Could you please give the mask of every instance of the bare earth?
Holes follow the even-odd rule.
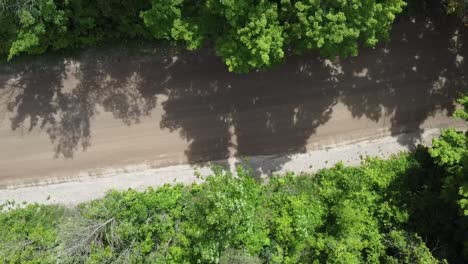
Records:
[[[212,173],[209,166],[176,165],[161,168],[157,168],[145,163],[121,167],[101,168],[98,176],[84,173],[75,179],[56,183],[30,186],[14,186],[0,191],[0,205],[12,200],[21,205],[32,203],[53,204],[58,203],[72,206],[84,202],[102,197],[108,190],[125,190],[129,188],[140,190],[144,190],[149,187],[156,187],[165,184],[173,184],[177,183],[188,184],[202,181],[203,177]],[[361,163],[363,158],[368,155],[386,158],[393,154],[410,150],[409,146],[400,144],[398,141],[402,139],[410,139],[415,136],[411,134],[405,134],[398,137],[389,136],[357,143],[334,146],[328,149],[314,150],[304,153],[288,155],[261,156],[251,157],[248,161],[235,158],[227,160],[229,164],[244,163],[255,169],[255,176],[265,178],[272,173],[279,173],[283,174],[287,172],[304,173],[313,173],[319,169],[333,166],[338,162],[342,162],[347,165],[357,165]],[[431,139],[439,134],[439,129],[430,129],[420,135],[419,143],[426,144],[430,143]]]
[[[269,71],[240,75],[228,73],[222,62],[209,49],[192,53],[156,46],[137,49],[124,47],[104,50],[88,50],[74,56],[49,55],[38,58],[25,58],[14,63],[0,65],[0,188],[14,189],[21,186],[76,180],[91,176],[104,176],[109,168],[123,168],[138,164],[145,164],[149,170],[170,166],[192,165],[207,161],[240,160],[245,157],[271,156],[282,157],[267,166],[260,162],[251,165],[259,172],[280,171],[296,155],[339,145],[393,136],[400,146],[409,147],[420,141],[424,132],[462,124],[448,117],[455,109],[454,99],[467,90],[468,33],[466,28],[458,27],[449,21],[432,21],[426,17],[407,21],[400,21],[395,25],[390,42],[373,50],[364,49],[358,57],[333,61],[321,59],[313,54],[289,57],[285,63]]]

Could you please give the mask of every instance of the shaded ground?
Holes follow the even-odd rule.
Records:
[[[69,57],[49,55],[39,58],[25,58],[14,63],[0,65],[0,147],[0,183],[43,180],[54,175],[71,175],[70,170],[76,171],[131,162],[154,161],[156,166],[188,162],[192,163],[238,157],[304,152],[325,145],[374,137],[385,134],[415,133],[416,137],[400,143],[413,145],[424,128],[443,127],[453,124],[448,116],[454,109],[453,99],[467,89],[468,30],[445,16],[438,16],[437,22],[429,17],[402,18],[395,25],[389,43],[380,45],[376,50],[363,49],[357,58],[332,61],[321,59],[313,54],[291,57],[283,64],[269,71],[241,75],[229,74],[222,62],[209,49],[191,53],[157,46],[139,50],[120,48],[103,51],[91,50]]]

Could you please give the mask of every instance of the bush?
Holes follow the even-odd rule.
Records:
[[[0,263],[56,263],[57,259],[54,249],[58,244],[58,231],[59,223],[63,223],[66,210],[62,207],[58,206],[30,205],[28,207],[0,213]]]
[[[467,237],[467,220],[456,201],[450,200],[443,194],[447,191],[446,172],[424,147],[414,152],[395,156],[388,160],[367,158],[360,167],[347,167],[339,164],[332,168],[322,170],[315,174],[273,176],[265,183],[256,182],[249,171],[239,167],[236,177],[218,168],[202,184],[187,186],[179,185],[162,187],[139,192],[132,190],[122,192],[110,191],[105,198],[82,204],[72,210],[61,207],[33,205],[6,211],[0,214],[0,238],[3,246],[0,250],[1,261],[8,263],[96,263],[109,262],[132,263],[440,263],[446,260],[455,263],[467,262],[468,258],[461,254]]]

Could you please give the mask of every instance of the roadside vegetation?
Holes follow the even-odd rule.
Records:
[[[134,0],[130,1],[110,0],[89,1],[85,0],[0,0],[0,55],[10,60],[20,54],[41,54],[48,50],[72,49],[93,46],[107,42],[139,40],[168,40],[183,43],[190,51],[206,45],[214,46],[217,53],[227,65],[230,71],[245,72],[255,69],[263,69],[282,62],[289,49],[298,53],[310,50],[316,50],[326,57],[340,56],[344,57],[357,55],[359,46],[374,47],[379,41],[387,39],[392,24],[397,14],[401,12],[406,3],[402,0],[379,1],[375,0],[321,1],[275,0],[240,0],[236,1],[216,0],[189,1],[185,0]]]
[[[386,0],[344,0],[326,1],[312,0],[308,1],[294,0],[201,0],[197,1],[179,0],[133,0],[129,1],[111,0],[0,0],[0,58],[10,60],[21,54],[41,54],[49,50],[76,49],[110,43],[141,40],[151,41],[162,40],[180,42],[190,51],[205,46],[213,47],[231,71],[242,73],[257,69],[265,69],[282,62],[288,53],[302,53],[308,51],[316,51],[328,58],[356,56],[360,46],[373,47],[379,42],[387,40],[392,25],[397,15],[402,12],[407,3],[418,12],[422,12],[426,5],[442,5],[447,9],[447,13],[456,15],[468,22],[468,13],[465,0],[420,1]]]
[[[448,128],[429,148],[421,146],[409,153],[402,153],[385,160],[368,157],[363,159],[361,167],[349,167],[342,164],[310,174],[271,175],[267,181],[258,181],[249,169],[239,167],[235,176],[217,167],[203,183],[191,185],[168,185],[140,192],[133,190],[108,192],[104,198],[81,204],[72,208],[59,205],[18,205],[12,201],[0,207],[0,263],[351,263],[468,263],[468,132]],[[372,47],[388,38],[392,23],[407,3],[402,0],[335,0],[331,1],[265,0],[130,0],[0,0],[0,58],[10,60],[22,54],[41,54],[47,51],[88,47],[116,41],[163,40],[181,42],[191,51],[207,45],[213,46],[230,71],[242,73],[258,69],[265,69],[282,62],[288,52],[316,51],[327,58],[356,56],[361,46]],[[465,2],[452,0],[447,2],[448,12],[462,16],[465,11]],[[468,96],[458,101],[464,107],[454,113],[456,117],[468,121]]]
[[[4,205],[0,218],[0,262],[5,263],[448,263],[466,263],[468,259],[468,136],[467,132],[450,129],[444,131],[431,148],[421,147],[410,153],[402,153],[387,160],[366,157],[360,167],[349,167],[339,164],[332,168],[320,170],[315,175],[273,175],[265,182],[257,182],[248,169],[238,168],[236,177],[218,167],[201,185],[169,185],[141,192],[130,190],[122,192],[112,191],[103,198],[71,208],[55,205],[30,205],[19,209],[12,203]],[[457,111],[454,116],[468,120],[468,96],[458,102],[465,107]]]

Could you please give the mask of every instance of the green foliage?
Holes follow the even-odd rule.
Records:
[[[53,0],[37,0],[32,3],[32,6],[18,10],[18,28],[16,38],[12,41],[8,57],[9,60],[20,53],[39,54],[44,52],[50,47],[54,49],[62,48],[66,46],[66,40],[64,40],[64,34],[67,30],[66,24],[67,22],[67,18],[63,10],[58,9]]]
[[[28,1],[0,0],[0,20],[2,26],[0,30],[0,54],[7,53],[9,60],[21,53],[40,54],[50,49],[58,49],[88,46],[115,39],[129,39],[150,36],[139,16],[140,11],[150,5],[146,0],[133,0],[129,1],[109,0],[99,0],[95,1],[85,0],[36,0]],[[3,22],[7,26],[3,29]]]
[[[33,205],[0,213],[1,243],[7,246],[0,249],[2,261],[8,263],[115,263],[318,263],[440,263],[447,259],[455,263],[466,262],[467,256],[461,255],[467,234],[466,222],[460,212],[459,204],[442,195],[447,191],[445,165],[440,165],[437,157],[433,159],[427,149],[420,148],[413,153],[403,154],[387,160],[367,158],[360,167],[347,167],[339,164],[332,168],[322,170],[313,175],[296,175],[272,176],[267,183],[256,182],[249,171],[239,168],[236,177],[218,168],[202,184],[165,186],[140,192],[130,190],[122,192],[111,191],[104,198],[80,205],[68,213],[62,207]]]
[[[219,37],[217,43],[217,49],[218,53],[224,60],[230,71],[243,72],[247,72],[253,69],[257,69],[266,68],[274,64],[281,62],[284,56],[284,48],[283,27],[279,24],[276,4],[273,4],[263,1],[250,11],[246,18],[245,23],[232,28],[224,35]]]
[[[0,263],[56,263],[57,259],[56,255],[52,254],[53,248],[57,246],[58,240],[57,236],[58,230],[58,225],[63,219],[65,212],[64,208],[57,206],[30,205],[22,209],[14,209],[6,212],[0,213]]]
[[[184,250],[190,245],[188,239],[184,233],[179,230],[183,228],[182,224],[184,199],[187,190],[178,185],[173,187],[165,186],[155,190],[151,188],[144,192],[138,192],[131,190],[124,192],[113,191],[107,194],[106,198],[81,205],[78,209],[78,214],[71,222],[67,223],[62,240],[63,247],[61,251],[65,252],[66,257],[74,262],[83,262],[90,261],[94,263],[101,263],[105,261],[128,263],[141,263],[145,261],[152,263],[184,263],[191,251]]]
[[[166,2],[157,0],[152,2],[152,8],[142,13],[145,23],[150,29],[154,29],[156,38],[179,40],[185,41],[190,49],[200,46],[201,39],[214,39],[217,52],[226,63],[230,71],[239,72],[245,72],[255,69],[264,69],[283,61],[286,47],[290,46],[299,51],[318,50],[327,57],[357,55],[359,43],[373,47],[380,40],[386,39],[395,15],[401,12],[404,5],[403,0],[377,1],[373,0],[333,1],[303,1],[287,0],[277,1],[261,0],[255,3],[245,0],[241,1],[207,0],[197,2],[199,8],[198,12],[193,12],[193,5],[180,0]],[[187,38],[181,38],[173,34],[174,28],[177,32],[182,31]]]
[[[433,140],[433,146],[429,151],[436,164],[441,168],[442,180],[442,186],[439,191],[441,196],[449,205],[458,207],[458,217],[453,217],[456,226],[460,229],[457,235],[453,237],[458,245],[464,245],[463,253],[465,257],[468,257],[468,242],[465,237],[468,237],[468,145],[468,131],[458,131],[454,129],[446,129],[438,139]],[[457,101],[463,107],[454,113],[455,117],[468,121],[468,96],[465,96]]]
[[[468,140],[464,132],[453,129],[448,129],[443,131],[440,138],[433,140],[433,146],[430,151],[431,154],[434,158],[437,163],[442,166],[447,166],[448,169],[460,169],[461,162],[466,157],[468,150]]]
[[[391,232],[385,236],[384,242],[387,246],[387,250],[394,252],[396,256],[385,256],[383,263],[418,263],[422,264],[437,263],[442,263],[433,257],[430,251],[420,237],[414,234],[409,234],[403,231],[389,231]]]
[[[17,28],[12,17],[8,16],[5,14],[0,13],[0,57],[4,57],[8,56],[11,45],[14,38],[15,37]]]
[[[187,229],[193,242],[195,242],[191,247],[195,258],[203,263],[213,263],[219,261],[220,253],[230,248],[241,248],[254,255],[258,254],[265,245],[268,244],[267,229],[266,224],[263,220],[261,207],[263,200],[260,186],[243,169],[238,169],[239,178],[235,178],[229,173],[224,174],[222,171],[217,171],[217,177],[208,177],[205,184],[201,186],[203,189],[194,188],[192,191],[192,202],[186,205],[186,215],[190,224],[187,225]]]
[[[396,14],[400,13],[405,3],[400,0],[383,1],[367,0],[351,0],[347,1],[343,0],[331,1],[305,1],[281,0],[287,8],[283,9],[285,13],[283,16],[288,16],[286,25],[290,32],[289,35],[292,45],[296,46],[301,50],[317,49],[324,55],[328,57],[341,56],[356,56],[358,52],[358,47],[361,42],[368,46],[373,47],[380,40],[386,39],[392,23]]]
[[[214,45],[216,50],[231,71],[238,72],[247,72],[254,69],[264,69],[281,62],[284,58],[286,49],[291,48],[296,51],[318,50],[322,54],[328,57],[357,55],[360,44],[372,47],[379,41],[387,38],[392,22],[405,4],[402,0],[338,0],[334,1],[260,0],[199,0],[195,1],[181,0],[133,0],[129,1],[111,0],[0,0],[0,55],[6,55],[9,60],[21,53],[39,54],[51,49],[75,48],[97,45],[106,41],[136,39],[181,41],[190,51],[199,48],[206,42]]]
[[[458,100],[458,102],[461,106],[462,108],[455,111],[454,116],[457,118],[464,119],[462,120],[468,121],[468,96],[464,96]]]
[[[465,216],[467,215],[468,211],[467,199],[468,195],[468,131],[464,132],[453,129],[446,129],[438,139],[433,140],[433,146],[429,151],[435,162],[444,170],[444,185],[443,196],[449,201],[456,201],[460,206]],[[462,108],[454,112],[454,116],[462,119],[468,122],[468,96],[465,96],[458,100]]]
[[[240,250],[237,250],[229,249],[222,253],[220,260],[220,264],[260,264],[261,262],[260,258],[255,256],[251,256]]]
[[[151,3],[152,8],[141,13],[141,16],[146,26],[154,38],[160,39],[184,41],[189,49],[196,49],[201,45],[202,37],[198,31],[198,26],[189,19],[182,17],[182,10],[185,0],[173,0],[169,1],[161,0],[152,0]]]
[[[133,39],[136,38],[144,38],[149,36],[148,32],[139,16],[142,9],[148,8],[149,4],[147,0],[128,0],[124,1],[116,0],[55,0],[61,7],[67,15],[69,23],[67,24],[68,32],[66,39],[69,41],[68,46],[73,48],[76,47],[82,47],[99,44],[105,41]]]

